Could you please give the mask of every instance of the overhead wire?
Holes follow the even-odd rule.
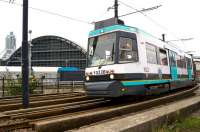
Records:
[[[93,25],[93,23],[86,21],[71,17],[57,13],[46,10],[33,7],[31,7],[29,6],[30,9],[45,13],[52,15],[61,17],[67,19],[74,21],[76,21],[82,23]],[[19,6],[24,6],[22,4],[14,2],[13,0],[12,2],[5,0],[0,0],[2,2],[11,4]]]
[[[150,21],[152,22],[157,26],[166,31],[176,38],[179,39],[177,36],[178,35],[176,35],[170,31],[168,30],[170,29],[168,29],[164,26],[159,23],[152,18],[147,15],[143,12],[141,11],[143,10],[139,10],[130,5],[125,3],[126,2],[119,1],[120,3],[127,7],[131,8],[131,9],[135,10],[135,11],[140,13],[144,16]],[[181,40],[179,41],[182,43],[183,43]],[[177,48],[177,45],[173,45],[176,46]]]
[[[139,10],[130,5],[125,3],[126,2],[119,1],[119,2],[127,7],[128,7],[135,10],[135,12],[128,13],[120,16],[118,17],[122,17],[136,13],[140,12],[138,13],[140,13],[152,22],[161,28],[167,31],[168,32],[170,31],[167,28],[160,24],[156,21],[150,17],[148,16],[144,13],[145,11],[145,9]],[[81,23],[93,25],[94,23],[95,22],[90,22],[86,21],[71,17],[57,13],[46,10],[33,7],[31,7],[29,6],[30,9],[45,13],[52,15],[61,17],[67,19],[74,21],[80,22]],[[22,6],[22,4],[14,2],[15,1],[0,0],[2,2],[3,2],[19,6]],[[174,33],[170,32],[170,34],[171,34],[176,38],[178,38]],[[161,6],[162,5],[160,5],[156,7],[152,7],[152,9],[155,8],[157,8]],[[104,16],[108,11],[108,10],[103,14]],[[181,42],[183,43],[182,40]]]
[[[97,19],[101,18],[106,15],[109,11],[108,9],[101,14],[96,17],[96,20],[94,20],[90,23],[94,24],[95,23]]]
[[[140,12],[145,12],[153,10],[158,8],[162,6],[163,5],[159,5],[157,6],[152,7],[148,8],[147,8],[140,10],[139,10],[132,12],[122,15],[118,16],[120,17],[123,17],[134,14]]]
[[[150,17],[148,16],[143,12],[141,11],[143,10],[139,10],[135,8],[134,7],[127,4],[121,1],[119,1],[120,3],[130,8],[135,10],[136,11],[140,13],[154,23],[161,28],[165,30],[169,30],[168,29],[157,22]]]

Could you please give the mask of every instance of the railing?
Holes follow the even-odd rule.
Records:
[[[29,82],[29,88],[30,94],[53,94],[64,93],[80,91],[84,91],[84,82],[82,81],[60,81],[60,79],[58,78],[38,78],[40,79],[36,79],[33,84],[33,82]],[[21,95],[22,93],[22,86],[21,79],[12,79],[0,78],[0,97],[14,96]]]

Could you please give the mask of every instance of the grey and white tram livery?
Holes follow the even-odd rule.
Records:
[[[88,96],[116,97],[127,95],[146,95],[165,92],[174,89],[181,88],[186,86],[193,85],[194,79],[192,60],[191,56],[186,54],[176,47],[170,45],[139,29],[134,27],[125,26],[122,22],[114,18],[97,23],[95,30],[90,32],[89,36],[88,45],[88,56],[89,62],[88,66],[85,71],[85,81],[86,91]]]

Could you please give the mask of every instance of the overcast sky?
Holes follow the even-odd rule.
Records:
[[[200,3],[196,0],[119,0],[139,10],[141,9],[150,7],[158,5],[163,5],[156,10],[145,12],[146,16],[139,13],[122,18],[127,25],[140,28],[152,34],[157,37],[161,37],[162,32],[163,33],[167,34],[166,39],[169,40],[190,38],[194,38],[193,40],[181,42],[174,42],[185,51],[196,51],[195,54],[200,56],[200,22],[199,15],[200,9],[199,7]],[[66,18],[48,14],[37,10],[29,9],[29,27],[32,31],[32,38],[45,35],[55,35],[66,38],[77,43],[78,44],[86,49],[87,43],[87,39],[89,31],[94,29],[93,25],[70,20]],[[114,0],[29,0],[29,6],[40,9],[45,10],[66,16],[71,17],[85,21],[92,22],[104,19],[113,17],[113,10],[107,11],[107,8],[113,5]],[[16,36],[17,40],[17,47],[21,46],[22,18],[22,7],[17,5],[4,2],[0,0],[0,51],[4,50],[5,44],[5,38],[8,33],[12,30]],[[119,10],[119,14],[122,14],[134,11],[134,10],[120,3]],[[22,3],[22,0],[15,0],[16,3]]]

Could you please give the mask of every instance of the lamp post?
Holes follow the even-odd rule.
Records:
[[[29,50],[29,54],[28,52],[29,60],[29,75],[31,75],[32,71],[32,62],[31,64],[32,58],[32,37],[31,39],[32,30],[29,30],[29,39],[30,37],[29,44],[29,48],[28,46]]]
[[[31,39],[32,30],[30,30],[28,31],[30,36],[30,41],[32,38]]]

